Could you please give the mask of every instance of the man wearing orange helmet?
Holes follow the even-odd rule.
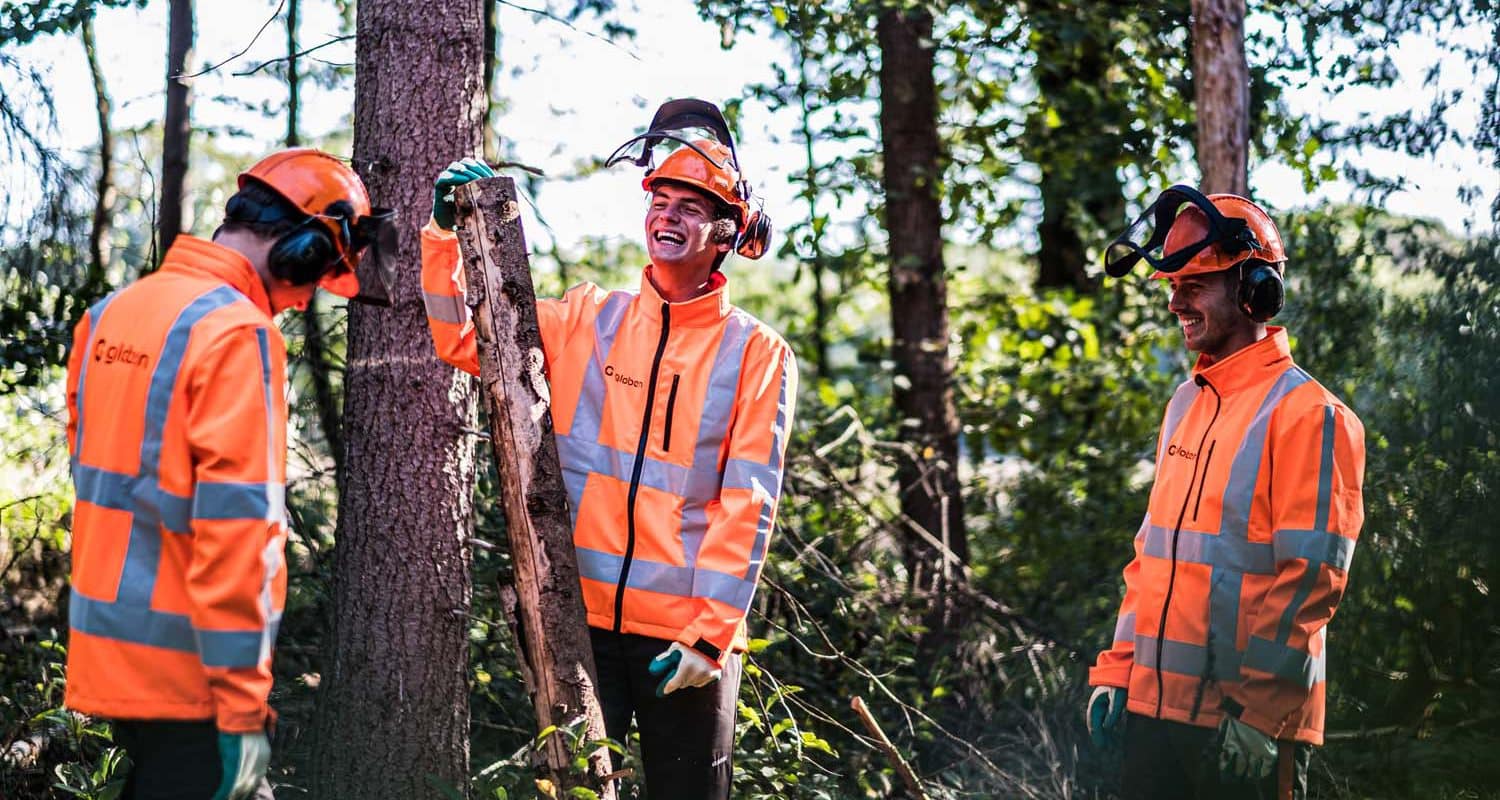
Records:
[[[1190,187],[1173,186],[1105,251],[1106,270],[1118,278],[1144,259],[1171,285],[1168,309],[1178,318],[1188,349],[1199,354],[1190,379],[1179,386],[1166,409],[1156,451],[1156,474],[1145,518],[1134,540],[1135,557],[1124,570],[1125,591],[1112,643],[1091,669],[1087,722],[1096,746],[1123,744],[1122,794],[1128,798],[1305,797],[1309,747],[1323,743],[1328,625],[1342,596],[1362,519],[1363,429],[1357,415],[1292,361],[1285,329],[1265,324],[1281,309],[1286,252],[1280,234],[1267,213],[1251,201],[1229,194],[1202,195]]]
[[[768,546],[782,481],[784,452],[793,417],[798,375],[792,351],[775,331],[729,303],[722,263],[731,250],[754,259],[766,252],[770,224],[751,204],[726,127],[716,108],[700,101],[675,101],[662,107],[647,134],[631,139],[616,155],[642,144],[636,163],[648,169],[641,186],[650,194],[644,227],[649,260],[637,291],[607,291],[589,282],[573,287],[559,300],[539,300],[537,311],[552,401],[551,412],[574,523],[574,540],[608,736],[624,743],[633,717],[639,726],[647,792],[651,798],[728,798],[744,624]],[[423,286],[434,342],[441,358],[478,375],[477,354],[452,227],[454,186],[493,174],[482,163],[457,161],[436,180],[433,221],[423,232]],[[699,138],[680,129],[707,122],[716,138]],[[677,149],[655,167],[651,151],[663,142]]]
[[[93,304],[75,329],[67,373],[68,433],[75,489],[66,706],[114,721],[113,735],[133,761],[126,798],[238,798],[271,795],[264,776],[269,756],[271,652],[285,597],[285,349],[273,316],[287,308],[303,308],[319,285],[346,296],[382,299],[390,214],[372,209],[363,184],[346,164],[314,149],[277,152],[242,173],[212,242],[180,234],[155,272]]]

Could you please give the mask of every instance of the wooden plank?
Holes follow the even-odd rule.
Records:
[[[515,609],[511,619],[540,730],[567,729],[591,742],[606,737],[596,690],[596,673],[581,592],[567,496],[555,443],[534,292],[514,181],[506,176],[472,182],[457,190],[457,232],[469,289],[466,301],[472,311],[477,334],[482,390],[499,476],[513,566]],[[585,772],[574,770],[572,737],[561,731],[547,738],[539,756],[551,786],[561,795],[576,786],[590,788],[609,800],[616,796],[605,748],[592,749]],[[502,586],[502,597],[513,588]]]

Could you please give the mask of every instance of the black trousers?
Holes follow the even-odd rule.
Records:
[[[1219,771],[1220,738],[1217,729],[1197,726],[1127,712],[1121,793],[1128,800],[1305,800],[1311,747],[1303,743],[1278,741],[1278,761],[1268,777],[1259,781],[1241,781],[1222,777]]]
[[[114,742],[126,752],[133,764],[120,800],[210,800],[220,784],[222,773],[216,726],[212,721],[115,720],[112,724]],[[271,800],[273,791],[263,777],[255,795],[256,800]]]
[[[661,679],[648,671],[649,662],[671,645],[669,641],[632,634],[617,634],[603,629],[589,628],[598,674],[598,689],[608,737],[625,743],[633,717],[639,728],[647,799],[652,800],[724,800],[729,797],[732,773],[732,757],[738,693],[741,676],[741,655],[733,654],[727,657],[721,680],[701,687],[680,689],[662,698],[654,693]]]

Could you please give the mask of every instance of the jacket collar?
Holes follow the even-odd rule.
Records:
[[[732,309],[727,297],[727,278],[722,272],[716,271],[710,275],[707,292],[690,300],[670,304],[670,321],[672,326],[709,327],[717,324],[727,317]],[[651,278],[653,267],[649,264],[642,272],[639,300],[644,314],[653,319],[659,319],[664,301]]]
[[[1207,380],[1221,395],[1227,395],[1259,384],[1280,374],[1293,363],[1285,327],[1267,326],[1267,337],[1240,350],[1221,360],[1214,360],[1208,356],[1200,354],[1193,370],[1195,379]]]
[[[270,318],[271,312],[269,297],[260,276],[246,257],[237,251],[210,241],[180,233],[164,257],[160,271],[208,277],[228,285],[243,294]]]

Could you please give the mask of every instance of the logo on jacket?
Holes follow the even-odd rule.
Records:
[[[617,382],[632,388],[643,388],[644,382],[639,379],[627,376],[617,370],[611,365],[606,365],[604,372],[606,376],[611,377]]]
[[[98,338],[94,344],[94,361],[106,364],[121,363],[130,366],[145,368],[149,366],[150,358],[147,353],[135,350],[132,345],[127,343],[121,344],[117,343],[113,344],[102,338]]]
[[[1190,460],[1194,460],[1197,454],[1173,444],[1168,447],[1167,455],[1181,457]]]

